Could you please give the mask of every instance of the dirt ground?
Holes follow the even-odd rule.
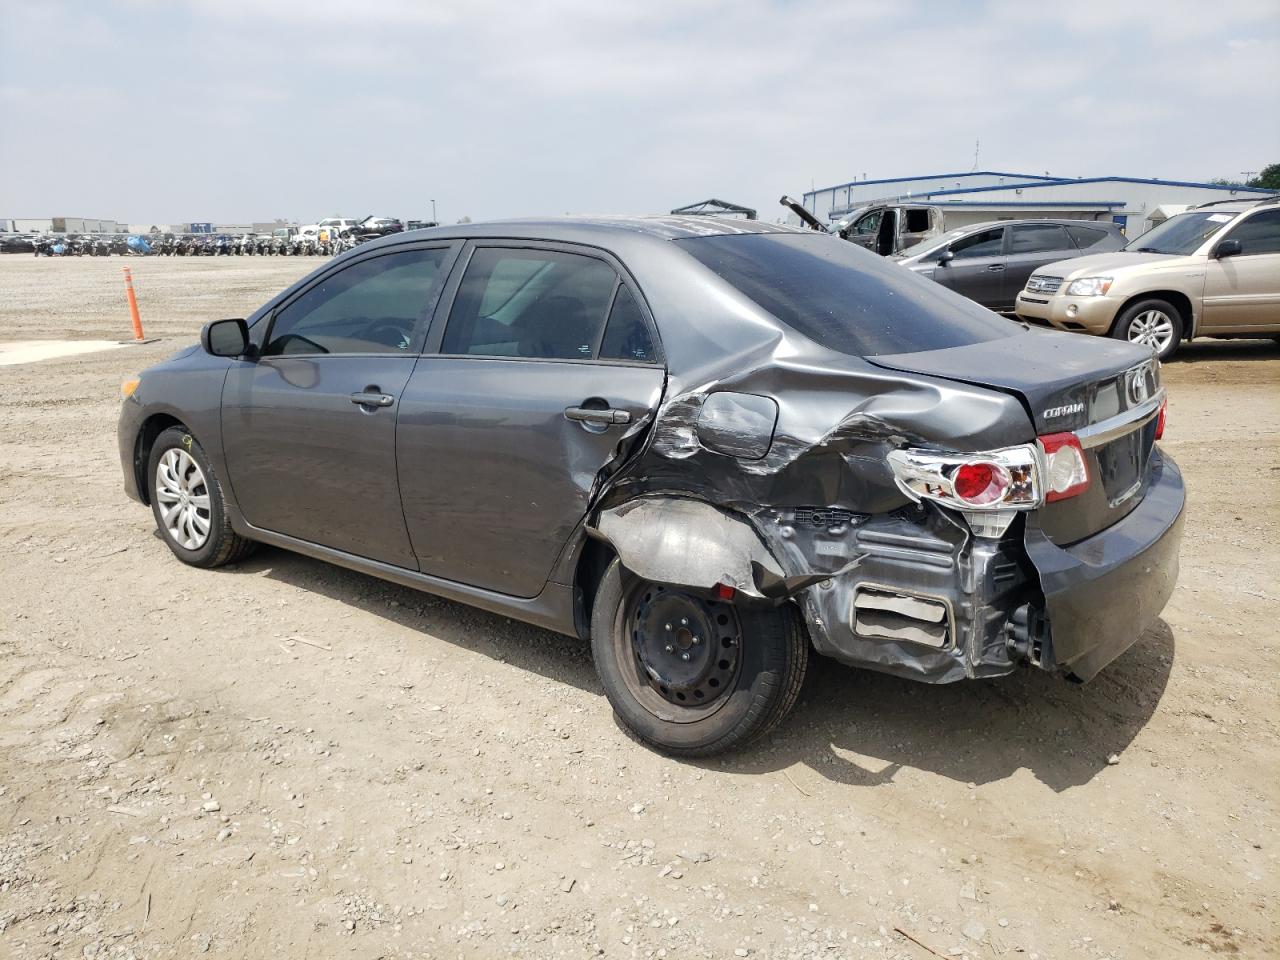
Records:
[[[1085,688],[1028,670],[998,681],[931,687],[816,661],[796,712],[773,738],[746,752],[709,763],[674,762],[642,749],[617,729],[581,642],[268,548],[240,566],[209,573],[180,565],[154,533],[151,513],[123,496],[115,436],[119,381],[191,341],[205,319],[243,315],[318,263],[315,259],[130,259],[147,334],[161,342],[0,368],[0,957],[498,957],[1158,958],[1200,955],[1277,956],[1280,638],[1280,345],[1258,342],[1194,344],[1165,369],[1171,397],[1165,447],[1183,467],[1191,495],[1179,587],[1160,624]],[[46,260],[0,257],[0,340],[127,338],[120,259]]]

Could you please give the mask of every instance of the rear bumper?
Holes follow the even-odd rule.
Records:
[[[1179,468],[1157,448],[1152,453],[1151,477],[1142,502],[1123,519],[1096,535],[1066,547],[1055,546],[1035,524],[1028,523],[1024,537],[1027,553],[1039,576],[1048,624],[1048,646],[1041,665],[1056,666],[1082,681],[1089,680],[1134,643],[1159,615],[1172,593],[1177,579],[1186,493]]]

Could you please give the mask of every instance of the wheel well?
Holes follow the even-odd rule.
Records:
[[[149,504],[149,486],[146,475],[146,469],[154,442],[161,433],[173,426],[183,427],[182,422],[173,416],[166,414],[157,414],[148,418],[142,425],[135,443],[134,462],[135,477],[139,494],[143,502]]]
[[[1112,325],[1108,333],[1113,334],[1119,320],[1132,305],[1145,299],[1164,299],[1178,310],[1182,324],[1182,339],[1191,340],[1193,312],[1191,301],[1186,295],[1178,291],[1170,290],[1154,290],[1135,295],[1126,300],[1117,311]]]
[[[593,538],[587,538],[579,556],[574,579],[574,613],[575,625],[580,636],[584,639],[590,638],[590,626],[597,589],[609,565],[617,555],[609,543]]]

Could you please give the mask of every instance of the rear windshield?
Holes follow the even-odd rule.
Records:
[[[678,241],[694,258],[782,322],[824,346],[850,355],[867,357],[941,349],[995,340],[1022,332],[1022,327],[911,271],[848,242],[829,236],[780,233],[702,237]]]

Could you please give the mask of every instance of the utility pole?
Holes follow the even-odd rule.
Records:
[[[1259,171],[1241,171],[1241,175],[1245,178],[1244,182],[1246,186],[1256,177]]]
[[[431,201],[432,209],[432,219],[434,223],[438,224],[438,221],[436,213],[436,202],[433,198]]]

